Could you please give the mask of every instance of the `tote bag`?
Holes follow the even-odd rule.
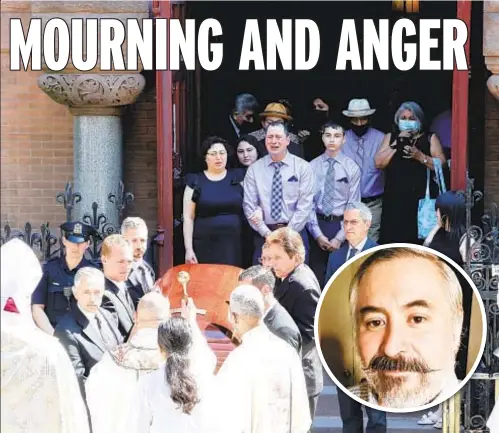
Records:
[[[433,228],[437,225],[437,219],[435,207],[435,199],[430,199],[430,187],[429,189],[431,172],[429,168],[427,168],[427,174],[426,193],[425,197],[419,200],[418,209],[418,239],[425,239]],[[446,192],[445,182],[444,179],[441,161],[437,158],[433,158],[433,163],[435,168],[436,178],[439,189],[439,194]]]

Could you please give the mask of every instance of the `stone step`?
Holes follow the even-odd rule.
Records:
[[[342,423],[340,415],[336,389],[336,385],[325,385],[323,391],[319,397],[317,408],[312,431],[315,433],[342,433]],[[432,409],[427,409],[429,410],[409,413],[387,413],[387,422],[388,432],[401,433],[421,433],[430,431],[435,433],[439,431],[432,426],[423,426],[416,424],[422,415]],[[367,417],[364,415],[364,424],[367,425]]]

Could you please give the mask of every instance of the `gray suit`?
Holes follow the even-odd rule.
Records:
[[[82,396],[85,396],[84,383],[94,365],[101,360],[104,353],[122,343],[123,340],[117,328],[117,325],[112,315],[100,307],[99,310],[116,340],[116,344],[113,343],[112,347],[106,347],[104,341],[96,327],[90,323],[88,319],[82,312],[79,307],[75,306],[71,311],[61,318],[55,329],[54,336],[58,338],[66,350],[75,370],[79,383]]]
[[[283,306],[277,302],[270,308],[264,318],[264,323],[271,332],[285,341],[293,347],[301,357],[302,341],[300,332],[295,322]]]
[[[320,295],[320,287],[317,279],[311,269],[306,264],[300,265],[279,284],[277,286],[275,292],[275,297],[288,312],[295,322],[301,334],[303,343],[302,354],[302,361],[310,404],[311,417],[314,418],[316,405],[318,397],[323,388],[323,378],[322,365],[315,345],[314,326],[315,313]]]
[[[105,290],[101,306],[108,311],[113,314],[118,323],[118,328],[125,341],[127,339],[134,324],[134,319],[135,307],[127,287],[124,291],[120,291],[118,288],[113,282],[106,278],[105,283]]]

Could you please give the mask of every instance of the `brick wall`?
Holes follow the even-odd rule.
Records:
[[[135,200],[124,213],[130,216],[140,216],[146,220],[151,235],[156,230],[157,218],[157,183],[156,154],[157,150],[156,139],[156,88],[151,85],[146,85],[146,88],[134,105],[129,107],[123,119],[124,135],[124,165],[125,189],[135,194]]]
[[[485,123],[485,161],[484,165],[485,175],[485,204],[487,210],[493,202],[499,205],[499,102],[487,90],[486,100]]]
[[[14,228],[24,227],[25,222],[30,221],[35,228],[47,222],[53,227],[64,219],[64,208],[56,203],[55,198],[57,193],[64,190],[65,183],[72,180],[72,117],[67,108],[54,102],[39,89],[35,81],[41,72],[18,72],[9,70],[9,18],[20,17],[24,23],[28,22],[30,15],[30,5],[26,2],[2,3],[1,16],[2,37],[1,46],[1,117],[1,153],[0,157],[1,167],[1,213],[0,218],[2,226],[7,222]]]

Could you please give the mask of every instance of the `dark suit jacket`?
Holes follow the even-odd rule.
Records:
[[[139,301],[145,294],[150,292],[155,282],[155,275],[154,271],[150,265],[144,260],[140,266],[141,267],[134,266],[131,272],[127,281],[129,284],[129,292],[132,299],[136,308]],[[141,274],[143,269],[144,275]]]
[[[79,307],[75,306],[72,310],[65,315],[58,323],[55,329],[54,336],[57,337],[65,348],[74,367],[79,383],[82,396],[85,396],[84,387],[84,383],[90,371],[95,364],[100,361],[104,353],[108,350],[105,345],[98,331],[94,325],[90,324],[88,319],[82,312]],[[117,328],[117,324],[113,316],[102,308],[99,309],[113,331],[117,339],[116,346],[123,341],[123,340]]]
[[[106,278],[105,283],[105,290],[101,306],[108,311],[113,314],[118,324],[118,328],[125,342],[134,324],[134,319],[135,307],[131,298],[132,297],[124,297],[122,293],[114,283]]]
[[[275,297],[279,302],[288,312],[295,322],[300,332],[302,339],[302,361],[307,387],[308,396],[314,396],[320,393],[323,387],[323,376],[322,367],[315,344],[314,329],[314,323],[315,313],[320,295],[320,287],[316,277],[310,268],[306,264],[300,265],[277,286],[275,292]]]
[[[326,283],[331,277],[346,261],[349,248],[349,243],[345,242],[340,249],[329,254],[325,277]],[[377,243],[372,240],[368,238],[362,250],[365,251],[378,245]]]
[[[269,310],[264,318],[264,322],[267,327],[272,333],[281,338],[292,346],[298,353],[301,357],[302,341],[300,332],[295,322],[283,306],[277,302]]]

